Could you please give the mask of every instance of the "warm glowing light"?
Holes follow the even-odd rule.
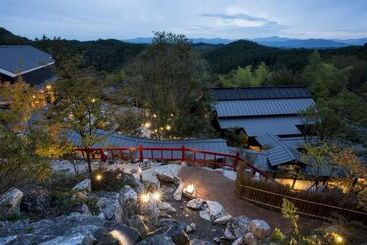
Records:
[[[68,119],[73,119],[74,115],[73,117],[73,113],[69,113],[68,117],[70,118]]]
[[[153,114],[153,118],[156,118],[158,116],[155,114]]]
[[[344,241],[343,237],[340,235],[336,233],[333,233],[333,235],[334,239],[337,244],[342,244]]]
[[[153,131],[156,133],[159,131],[156,129]]]
[[[169,115],[172,117],[175,115],[172,113]]]
[[[97,174],[96,176],[96,180],[99,181],[101,181],[103,177],[102,176],[101,174]]]
[[[127,237],[120,231],[116,230],[112,230],[110,233],[112,237],[118,241],[120,245],[121,244],[131,244],[131,243],[128,237]]]
[[[34,95],[31,97],[34,99],[36,99],[36,96]]]
[[[167,125],[166,128],[166,130],[171,130],[171,126],[169,125]]]
[[[165,129],[162,127],[159,128],[161,132],[162,131]]]
[[[195,189],[193,184],[191,184],[187,186],[186,191],[188,194],[193,194]]]
[[[157,201],[159,201],[161,198],[161,193],[157,191],[158,192],[154,192],[152,195],[153,199]]]
[[[91,103],[95,103],[96,101],[97,100],[93,98],[91,101],[93,102]]]
[[[146,122],[144,125],[144,127],[148,129],[152,126],[151,122]]]
[[[49,83],[47,86],[46,84],[46,89],[49,90],[53,89],[52,88],[52,87]]]
[[[140,196],[140,201],[143,203],[147,203],[149,201],[150,197],[151,196],[147,193],[142,193]]]

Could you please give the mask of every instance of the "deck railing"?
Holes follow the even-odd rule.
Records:
[[[306,216],[318,219],[327,220],[335,219],[334,214],[339,214],[351,220],[355,220],[367,223],[367,213],[365,212],[340,207],[298,198],[273,192],[242,184],[237,180],[236,185],[235,191],[236,195],[240,198],[251,202],[259,206],[276,211],[280,211],[282,206],[283,198],[285,198],[292,202],[297,208],[297,213],[303,216]]]
[[[254,165],[247,161],[242,160],[239,153],[233,154],[201,150],[187,147],[183,145],[180,147],[144,147],[141,144],[137,147],[102,147],[76,148],[74,151],[87,158],[86,156],[93,160],[99,159],[105,162],[111,159],[129,160],[136,159],[143,161],[144,159],[166,161],[181,161],[198,163],[203,166],[214,167],[228,167],[236,169],[237,164],[241,161],[245,162],[247,166],[252,170],[254,174],[257,173],[263,177],[268,178],[267,174],[254,166]]]

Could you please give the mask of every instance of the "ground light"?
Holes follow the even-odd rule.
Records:
[[[157,191],[153,193],[152,196],[154,200],[159,201],[161,198],[161,193],[158,191]]]
[[[336,244],[343,244],[344,242],[344,240],[342,236],[336,233],[333,233],[333,236]]]
[[[97,181],[101,181],[103,177],[102,176],[101,174],[97,174],[96,177],[95,177]]]
[[[140,200],[142,203],[146,203],[150,200],[150,196],[149,193],[142,193],[140,196]]]
[[[187,186],[186,191],[188,194],[193,194],[195,189],[193,184],[191,184]]]

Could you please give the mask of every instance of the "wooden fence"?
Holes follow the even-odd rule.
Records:
[[[298,198],[290,196],[284,195],[269,191],[249,186],[244,185],[237,181],[235,191],[236,195],[240,198],[248,201],[265,208],[277,211],[280,211],[283,199],[285,198],[292,202],[297,208],[297,212],[299,215],[325,220],[330,220],[335,218],[334,214],[339,214],[351,220],[356,220],[367,224],[367,213],[359,211],[348,209],[341,207],[324,204]]]

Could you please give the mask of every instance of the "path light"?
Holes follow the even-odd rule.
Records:
[[[151,126],[152,125],[151,122],[146,122],[144,125],[145,128],[149,129]]]
[[[149,201],[150,197],[149,193],[142,193],[140,196],[140,201],[143,203],[147,203]]]
[[[97,100],[93,98],[91,101],[93,103],[97,102],[95,101]]]
[[[193,194],[195,189],[193,184],[191,184],[187,186],[186,190],[188,194]]]
[[[158,191],[157,191],[153,193],[152,196],[155,201],[160,201],[161,197],[161,193]]]
[[[46,84],[46,89],[49,90],[53,89],[52,88],[52,87],[49,83],[47,86]]]
[[[169,125],[167,125],[166,128],[166,130],[169,130],[167,131],[171,130],[171,126]]]
[[[123,244],[121,245],[127,244],[131,244],[131,242],[127,236],[120,231],[118,230],[111,230],[113,231],[109,232],[111,236],[119,242],[119,244]]]
[[[340,234],[334,233],[333,232],[333,236],[336,244],[343,244],[344,240],[342,236]]]
[[[153,114],[153,118],[156,118],[158,116],[155,114]]]
[[[97,174],[96,176],[96,180],[99,181],[101,181],[103,177],[102,176],[101,174]]]
[[[194,198],[196,193],[196,192],[195,188],[193,184],[190,184],[188,185],[184,188],[183,193],[186,197],[190,198]]]

